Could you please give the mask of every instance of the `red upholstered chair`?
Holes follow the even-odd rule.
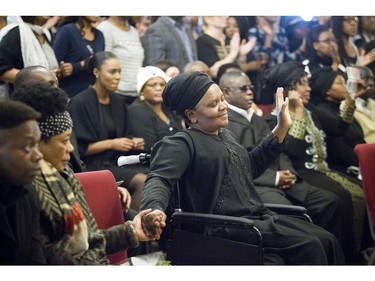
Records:
[[[100,229],[105,229],[112,226],[124,223],[123,213],[119,197],[116,181],[112,173],[108,170],[102,170],[100,171],[94,171],[78,173],[75,174],[82,185],[88,205]],[[117,265],[126,262],[128,258],[126,250],[122,250],[116,253],[106,255],[112,265]]]
[[[365,144],[360,144],[356,145],[354,150],[359,160],[360,171],[362,178],[362,183],[365,196],[366,205],[367,211],[370,227],[372,237],[375,242],[375,162],[375,143],[367,143]],[[375,264],[375,247],[371,248],[373,249],[368,249],[369,253],[369,264]]]

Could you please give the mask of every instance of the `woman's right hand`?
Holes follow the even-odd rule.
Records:
[[[272,131],[274,135],[278,138],[280,144],[281,143],[282,143],[292,123],[292,121],[289,110],[289,99],[286,97],[284,101],[283,91],[284,91],[282,87],[278,87],[276,92],[276,96],[275,100],[276,104],[275,108],[277,113],[277,124],[273,130]]]

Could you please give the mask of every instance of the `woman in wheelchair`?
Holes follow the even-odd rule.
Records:
[[[159,222],[163,227],[166,221],[165,213],[177,183],[179,184],[181,208],[185,211],[251,218],[263,237],[264,261],[269,264],[275,255],[279,257],[287,264],[344,264],[344,259],[342,250],[335,236],[314,224],[295,218],[277,214],[264,206],[253,185],[253,179],[262,173],[282,150],[284,139],[292,121],[288,110],[288,99],[283,100],[283,88],[277,88],[276,101],[278,121],[271,133],[252,152],[247,152],[241,145],[237,143],[228,130],[224,128],[228,122],[227,109],[228,105],[220,88],[203,73],[197,72],[190,74],[180,74],[168,82],[163,93],[163,99],[166,106],[185,118],[189,128],[165,138],[156,144],[152,152],[149,174],[145,183],[141,203],[141,210],[152,207],[152,212],[142,218],[142,225],[146,235],[153,239],[160,239],[161,228],[155,228],[155,222]],[[252,240],[248,233],[240,230],[234,232],[224,228],[218,235],[246,243]]]

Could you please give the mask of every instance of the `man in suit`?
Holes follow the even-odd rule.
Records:
[[[342,230],[342,226],[341,207],[339,198],[330,192],[309,184],[301,179],[293,168],[291,161],[286,154],[282,153],[279,159],[274,162],[262,175],[254,180],[256,189],[264,202],[293,205],[292,204],[305,206],[314,223],[338,236]],[[238,71],[234,71],[225,73],[220,80],[220,87],[228,103],[228,116],[229,122],[228,127],[235,135],[240,143],[249,151],[252,149],[271,131],[267,123],[263,118],[256,115],[251,108],[253,98],[252,85],[248,77],[245,73]]]
[[[191,29],[187,24],[183,16],[172,16],[170,17],[164,16],[158,18],[155,23],[150,25],[142,39],[142,44],[144,48],[145,57],[143,65],[145,66],[150,65],[154,65],[161,60],[167,60],[176,64],[182,72],[187,63],[197,60],[197,50],[195,41],[193,37]]]
[[[39,203],[37,194],[35,189],[31,184],[35,176],[40,175],[40,166],[39,161],[43,158],[39,149],[40,131],[36,120],[41,115],[31,108],[22,103],[9,100],[0,100],[0,226],[0,265],[8,265],[45,264],[46,262],[39,234]]]

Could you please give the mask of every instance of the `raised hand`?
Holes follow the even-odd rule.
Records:
[[[289,110],[289,99],[286,97],[284,101],[283,91],[284,91],[282,87],[278,87],[276,92],[276,96],[275,100],[276,106],[275,106],[277,113],[277,124],[273,130],[272,131],[274,135],[278,137],[280,144],[284,139],[288,131],[288,130],[292,123]]]

